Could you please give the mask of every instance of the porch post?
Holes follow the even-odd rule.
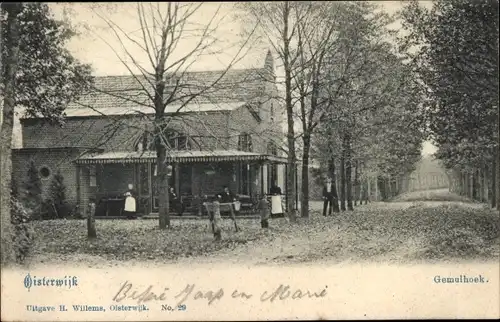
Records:
[[[241,161],[238,161],[234,164],[236,164],[235,170],[236,178],[236,190],[238,194],[240,194],[242,193],[241,184]]]
[[[148,190],[149,198],[147,210],[148,214],[146,215],[149,215],[152,211],[153,196],[152,181],[152,163],[148,162],[147,164],[148,182]]]
[[[263,162],[260,166],[260,193],[263,197],[264,195],[264,164]]]
[[[295,165],[294,164],[295,170],[295,190],[296,194],[295,197],[295,209],[298,210],[299,202],[299,191],[298,174],[298,167]]]
[[[288,186],[288,164],[285,164],[285,178],[284,182],[285,190],[285,211],[287,212],[289,211],[288,206],[289,193]]]
[[[180,196],[180,189],[179,174],[179,170],[180,168],[179,163],[175,163],[174,165],[175,177],[174,176],[175,184],[175,189],[177,196]]]

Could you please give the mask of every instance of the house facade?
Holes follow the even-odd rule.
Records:
[[[198,201],[221,192],[224,186],[228,186],[232,192],[250,200],[268,192],[272,183],[276,183],[285,191],[286,158],[281,152],[284,140],[283,128],[284,110],[281,106],[275,81],[273,59],[269,51],[261,68],[206,72],[189,72],[167,84],[166,91],[167,97],[175,86],[184,86],[176,94],[177,98],[165,106],[165,117],[161,120],[155,119],[155,111],[152,106],[151,80],[139,75],[95,77],[95,89],[67,107],[66,117],[63,125],[53,125],[43,118],[21,118],[22,138],[22,148],[13,150],[13,171],[15,180],[20,183],[25,180],[31,159],[39,171],[43,186],[43,194],[47,194],[51,179],[58,170],[63,175],[69,202],[77,205],[81,214],[87,214],[90,201],[120,200],[130,184],[134,186],[139,202],[139,212],[145,214],[155,213],[158,209],[158,193],[156,178],[155,128],[161,127],[161,139],[167,150],[167,162],[169,170],[169,184],[187,204]]]

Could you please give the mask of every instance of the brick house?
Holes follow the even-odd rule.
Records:
[[[220,72],[188,72],[170,86],[185,84],[187,89],[200,88],[205,92],[179,110],[180,104],[167,105],[166,112],[169,122],[164,132],[168,147],[169,183],[187,203],[221,192],[225,184],[235,193],[251,199],[268,192],[272,182],[277,182],[285,194],[286,160],[280,151],[284,141],[283,127],[284,111],[277,99],[278,92],[275,81],[273,59],[269,51],[261,68],[229,70],[224,75]],[[63,126],[52,125],[42,118],[24,118],[20,119],[22,132],[22,148],[13,150],[13,173],[17,182],[24,182],[30,160],[34,161],[42,179],[44,195],[54,173],[58,170],[63,174],[67,189],[68,201],[78,206],[79,212],[86,215],[89,200],[120,199],[129,184],[133,184],[139,196],[139,212],[146,214],[155,213],[158,208],[158,193],[156,187],[156,155],[150,134],[154,118],[154,112],[146,91],[149,80],[141,76],[101,76],[95,79],[95,90],[68,106]],[[223,75],[215,87],[207,86]]]

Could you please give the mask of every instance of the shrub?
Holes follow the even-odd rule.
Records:
[[[42,193],[42,183],[37,169],[33,160],[31,160],[29,166],[27,175],[27,179],[24,183],[24,193],[23,204],[32,215],[32,219],[41,219]]]
[[[71,206],[67,203],[66,198],[66,187],[64,183],[64,178],[59,169],[52,179],[50,184],[49,191],[49,197],[43,201],[42,206],[42,215],[43,219],[53,219],[64,218],[68,217],[71,213]]]
[[[16,259],[17,263],[24,263],[26,259],[30,254],[33,244],[33,232],[30,223],[31,216],[30,215],[30,210],[25,208],[15,197],[11,197],[11,220],[13,227],[13,242]]]
[[[17,182],[13,177],[11,180],[11,197],[16,199],[16,201],[19,197],[19,188]]]

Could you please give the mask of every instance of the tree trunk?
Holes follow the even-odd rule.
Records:
[[[461,175],[461,195],[464,196],[468,196],[467,183],[467,177],[466,175],[462,170]]]
[[[469,174],[465,173],[464,174],[464,196],[468,198],[469,198],[469,194],[470,190],[469,185]]]
[[[468,179],[469,197],[471,199],[473,199],[474,193],[473,177],[473,173],[469,173],[468,175]]]
[[[346,186],[345,165],[345,153],[343,150],[342,153],[340,160],[340,209],[343,211],[347,210],[346,209]]]
[[[390,177],[385,179],[385,184],[386,196],[386,200],[390,199],[392,196],[392,177]]]
[[[367,178],[366,179],[366,184],[367,188],[366,191],[366,195],[365,204],[366,204],[370,201],[371,195],[371,178],[369,177]]]
[[[497,147],[496,170],[496,186],[495,184],[496,190],[496,206],[499,211],[500,209],[500,140],[499,142],[499,146]],[[498,126],[499,128],[499,141],[500,139],[500,118],[499,120]],[[499,114],[499,119],[500,117],[500,111]]]
[[[333,155],[329,160],[329,166],[328,166],[330,177],[332,180],[332,190],[333,198],[332,211],[337,213],[340,211],[338,203],[337,183],[335,169],[335,159]]]
[[[488,175],[489,169],[487,168],[483,170],[483,202],[489,203],[489,184]]]
[[[478,170],[477,174],[478,188],[478,197],[480,202],[483,202],[484,200],[484,178],[482,174],[482,170]]]
[[[95,224],[95,215],[96,205],[93,201],[90,205],[89,209],[89,213],[87,219],[87,235],[88,239],[96,239],[97,237],[96,229]]]
[[[165,229],[170,226],[169,196],[168,189],[168,174],[167,176],[166,150],[165,146],[161,145],[160,147],[157,147],[157,182],[159,197],[159,229]]]
[[[289,218],[292,222],[296,220],[295,212],[296,208],[295,201],[297,192],[296,189],[296,164],[295,143],[294,120],[294,111],[292,99],[292,68],[290,60],[290,47],[289,28],[290,4],[287,2],[284,3],[283,18],[283,56],[285,79],[285,106],[287,114],[287,136],[288,150],[287,171],[287,206]]]
[[[344,158],[345,166],[345,180],[346,188],[347,208],[349,210],[353,210],[352,197],[352,189],[353,185],[352,180],[352,161],[351,150],[350,133],[346,132],[344,136],[343,143],[343,148],[345,159]]]
[[[309,217],[309,158],[310,140],[310,136],[306,133],[303,137],[303,141],[304,147],[303,146],[302,168],[301,201],[301,217]]]
[[[377,177],[377,185],[380,196],[380,200],[383,201],[387,201],[387,183],[386,179],[381,177]]]
[[[494,159],[493,162],[492,166],[491,179],[491,189],[489,194],[490,196],[491,207],[494,208],[496,207],[496,198],[497,188],[498,188],[496,184],[497,182],[496,178],[497,174],[497,165],[498,161]]]
[[[13,230],[11,220],[11,207],[10,203],[11,193],[12,167],[11,150],[14,119],[14,113],[16,92],[16,73],[18,68],[19,46],[19,22],[17,18],[23,7],[23,2],[15,3],[15,2],[1,4],[1,9],[7,13],[6,30],[1,30],[0,36],[3,44],[6,48],[4,57],[0,57],[3,63],[4,100],[0,133],[1,137],[0,156],[1,185],[0,198],[1,234],[1,266],[11,264],[15,259],[15,253],[13,247]]]
[[[360,194],[359,175],[359,164],[358,160],[355,161],[354,176],[354,206],[356,206],[358,201],[360,198]],[[360,199],[360,203],[361,205],[361,201]]]
[[[493,181],[497,180],[495,185],[496,189],[496,206],[499,211],[500,209],[500,106],[497,100],[497,134],[498,142],[496,150],[496,180],[494,175],[493,180]],[[495,57],[496,62],[496,66],[498,66],[499,60],[498,53]],[[498,48],[498,36],[496,39],[496,44],[495,48]],[[497,80],[496,85],[498,82],[498,75],[499,74],[495,73]],[[498,97],[498,87],[497,89],[497,99]]]
[[[478,199],[479,201],[479,197],[478,190],[479,192],[478,181],[479,181],[478,179],[477,170],[474,170],[472,174],[472,199],[477,201]]]
[[[347,185],[346,189],[347,205],[347,209],[351,211],[353,210],[353,191],[352,172],[351,161],[348,159],[346,159],[346,165],[345,169],[346,173],[346,181]]]

